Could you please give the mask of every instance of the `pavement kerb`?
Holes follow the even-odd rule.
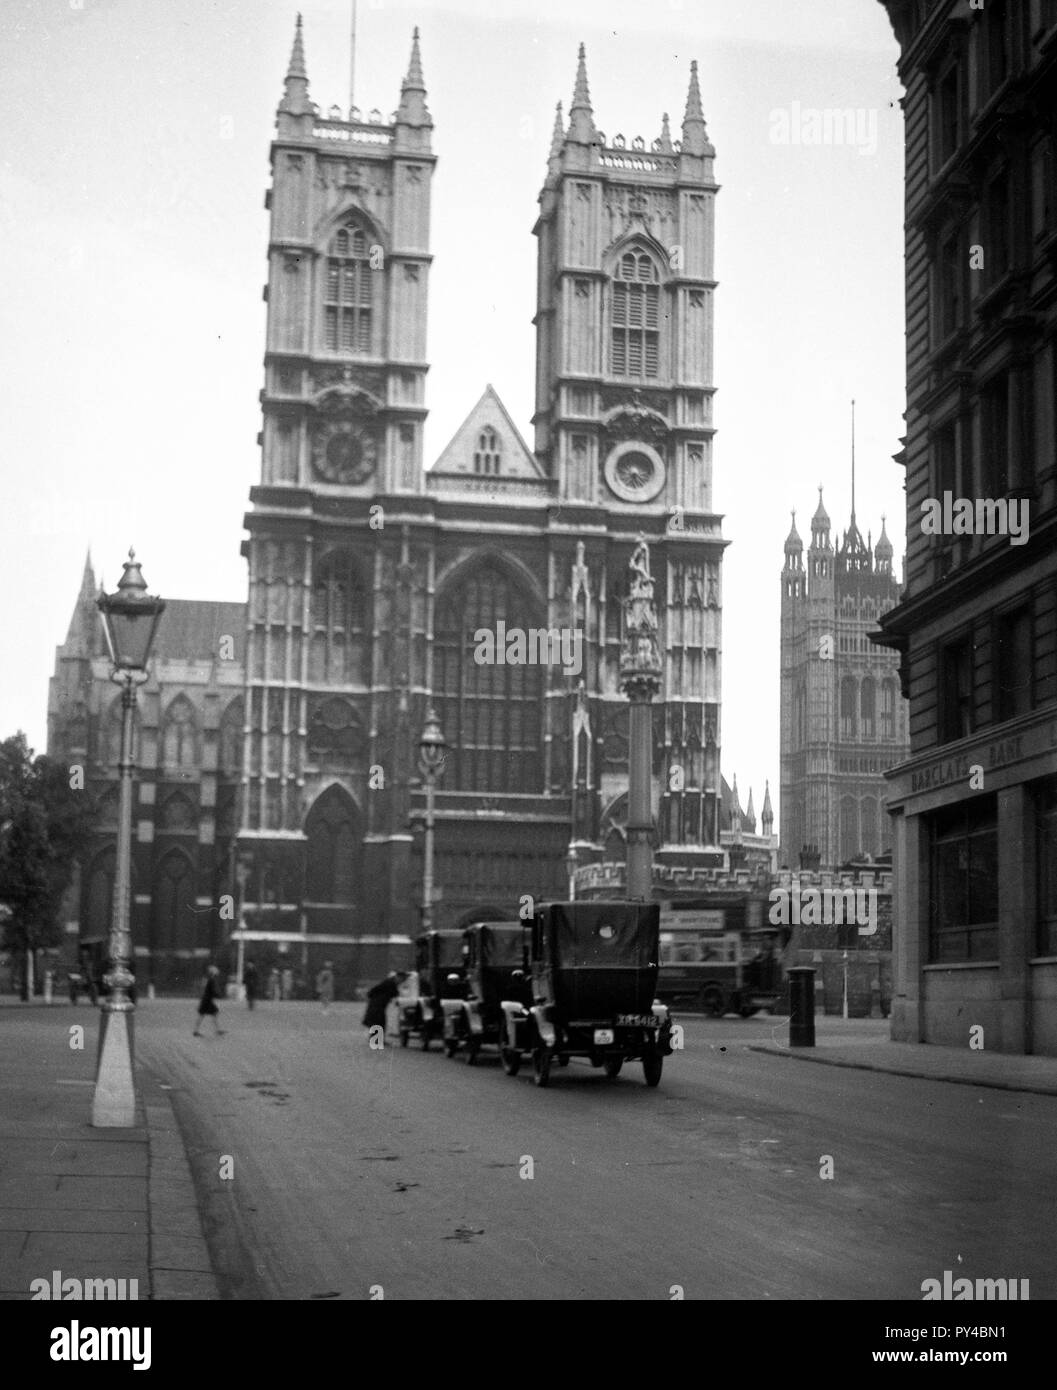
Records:
[[[193,1178],[182,1136],[169,1095],[156,1081],[143,1079],[143,1111],[147,1127],[149,1154],[148,1161],[149,1265],[152,1299],[219,1300],[220,1296],[196,1198]],[[173,1212],[181,1212],[180,1232],[173,1231]]]
[[[899,1066],[879,1065],[864,1061],[822,1055],[810,1048],[800,1049],[783,1048],[764,1044],[746,1044],[748,1050],[774,1056],[835,1067],[871,1071],[876,1073],[901,1076],[919,1080],[934,1081],[1008,1091],[1044,1095],[1057,1095],[1057,1084],[1037,1084],[979,1077],[969,1077],[940,1072],[917,1070]]]

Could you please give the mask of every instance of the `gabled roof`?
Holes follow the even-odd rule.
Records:
[[[475,475],[474,456],[481,431],[488,426],[495,430],[501,444],[501,461],[499,475],[488,475],[499,485],[504,478],[544,479],[544,475],[494,388],[490,383],[430,470],[432,476],[452,476]]]
[[[181,661],[208,661],[219,658],[220,637],[229,636],[233,639],[234,660],[244,661],[247,612],[245,603],[167,599],[165,609],[159,621],[153,651],[154,658]]]

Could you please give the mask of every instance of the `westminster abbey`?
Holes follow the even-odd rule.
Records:
[[[420,920],[424,794],[417,744],[431,706],[449,747],[436,792],[435,923],[453,926],[479,913],[513,916],[523,894],[565,896],[569,873],[625,858],[628,706],[617,679],[629,558],[641,536],[649,543],[665,672],[653,722],[657,873],[697,885],[731,869],[730,838],[770,846],[770,799],[761,838],[722,779],[720,765],[722,558],[726,542],[712,507],[714,158],[693,63],[679,127],[660,117],[654,138],[607,136],[596,124],[581,47],[569,113],[558,107],[533,230],[538,242],[537,364],[533,442],[526,441],[489,385],[438,459],[425,466],[431,195],[436,154],[417,30],[395,112],[321,110],[312,102],[299,19],[272,140],[261,468],[245,520],[248,605],[169,603],[151,680],[140,694],[132,913],[135,947],[160,983],[182,977],[187,959],[219,955],[234,933],[264,966],[285,957],[310,976],[325,954],[348,979],[364,979],[402,961]],[[113,692],[98,637],[90,572],[52,683],[48,747],[84,759],[102,804],[113,794]],[[477,662],[475,632],[573,629],[580,658],[576,672],[562,665]],[[100,820],[98,853],[81,874],[81,937],[103,929],[113,870],[113,825]]]

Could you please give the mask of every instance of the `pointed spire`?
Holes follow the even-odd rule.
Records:
[[[812,519],[812,532],[823,531],[829,532],[830,527],[830,518],[823,504],[823,485],[818,485],[819,500],[818,505]]]
[[[417,26],[413,29],[412,49],[409,64],[408,72],[403,82],[402,90],[416,90],[425,92],[424,78],[422,66],[419,38],[419,30]]]
[[[565,137],[562,102],[560,100],[556,105],[555,118],[549,155],[549,160],[555,160],[560,154]]]
[[[426,104],[426,91],[421,57],[418,26],[413,29],[412,47],[407,74],[403,80],[400,101],[397,113],[397,123],[415,126],[432,126],[432,120]]]
[[[299,78],[307,81],[307,72],[303,44],[302,14],[298,13],[296,19],[295,36],[287,73],[287,80],[294,78]]]
[[[803,543],[796,526],[796,512],[794,508],[791,512],[791,528],[785,542],[784,550],[786,555],[803,553]]]
[[[87,552],[79,591],[69,625],[65,645],[68,655],[93,656],[93,639],[97,626],[96,598],[97,590],[89,548]]]
[[[756,833],[756,816],[754,808],[752,788],[750,788],[747,805],[745,812],[745,817],[749,824],[750,832]]]
[[[658,143],[658,151],[667,154],[673,153],[673,147],[671,137],[669,118],[668,112],[664,112],[662,118],[662,128]]]
[[[764,834],[770,834],[768,826],[773,824],[773,810],[769,792],[769,781],[765,781],[765,795],[763,807],[761,815],[761,821]]]
[[[714,154],[714,149],[709,144],[702,106],[698,75],[698,65],[695,59],[691,64],[691,73],[686,106],[682,127],[682,153],[702,156]]]
[[[284,86],[284,94],[279,106],[278,111],[293,115],[309,114],[314,108],[308,98],[308,81],[303,42],[302,17],[298,13],[296,23],[294,40]]]
[[[568,136],[570,140],[580,143],[588,144],[598,137],[594,123],[587,78],[585,45],[581,42],[578,52],[578,63],[572,103],[570,109],[570,122]]]

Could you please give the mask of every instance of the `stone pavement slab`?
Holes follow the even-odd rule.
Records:
[[[824,1028],[816,1025],[816,1047],[791,1047],[779,1037],[770,1042],[747,1044],[753,1051],[831,1066],[886,1072],[890,1074],[1012,1091],[1057,1095],[1057,1057],[1038,1057],[919,1043],[896,1042],[884,1034],[827,1037]]]
[[[5,1061],[0,1077],[0,1301],[29,1299],[34,1279],[137,1280],[139,1298],[215,1299],[219,1296],[204,1236],[190,1167],[168,1095],[148,1073],[137,1070],[137,1126],[127,1129],[94,1129],[90,1123],[99,1015],[95,1009],[37,1003],[0,1009],[0,1053]],[[70,1020],[84,1025],[83,1047],[72,1046]]]

